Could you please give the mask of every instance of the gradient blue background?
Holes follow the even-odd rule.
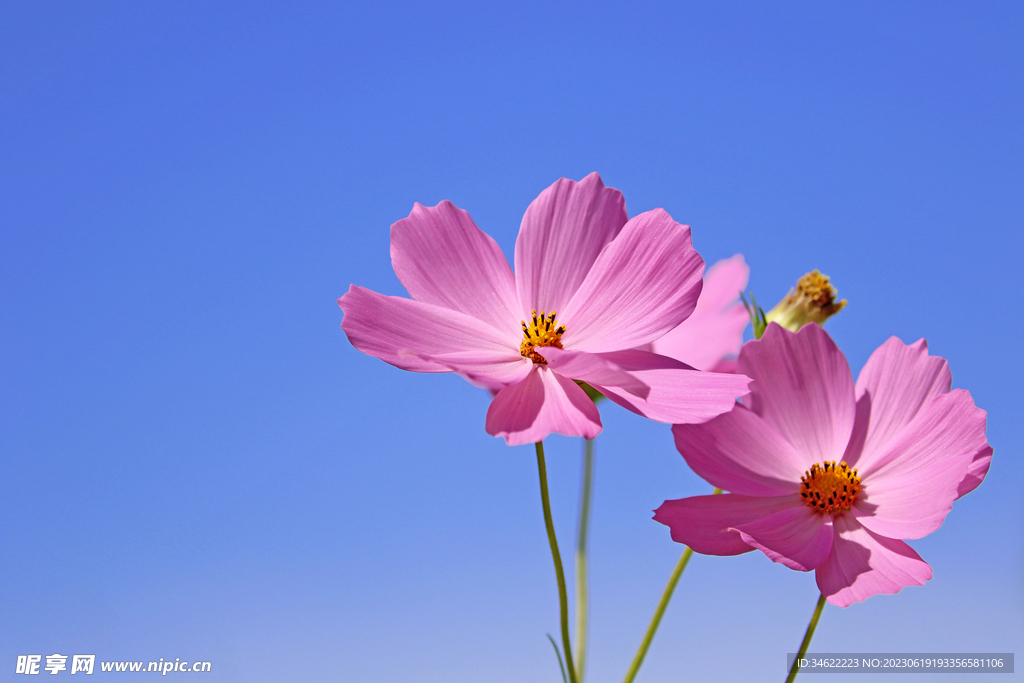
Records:
[[[547,184],[596,171],[624,194],[631,214],[661,206],[692,227],[695,245],[709,263],[742,251],[752,267],[751,288],[765,304],[776,300],[809,268],[829,273],[850,305],[828,327],[855,369],[891,334],[910,342],[924,336],[988,415],[995,457],[987,482],[956,506],[941,530],[912,544],[935,569],[929,585],[824,613],[812,650],[851,652],[1024,652],[1024,489],[1021,476],[1021,218],[1024,211],[1024,9],[1020,3],[683,4],[415,3],[9,3],[0,8],[0,679],[13,681],[16,654],[95,653],[100,660],[211,660],[207,681],[559,681],[547,633],[557,634],[556,590],[542,522],[532,447],[509,448],[482,430],[489,397],[456,377],[405,373],[355,351],[345,340],[336,300],[353,282],[391,295],[404,293],[390,269],[388,227],[419,203],[453,199],[511,254],[524,208]],[[673,449],[667,427],[605,405],[597,461],[593,530],[590,682],[621,680],[680,549],[650,516],[662,500],[707,492]],[[796,649],[817,595],[813,580],[753,553],[736,558],[694,557],[637,681],[783,680],[785,653]],[[554,437],[547,443],[554,511],[563,549],[571,555],[581,448],[579,440]],[[96,680],[152,680],[152,675],[96,674]]]

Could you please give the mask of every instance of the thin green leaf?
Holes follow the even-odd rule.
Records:
[[[547,638],[551,643],[555,651],[558,661],[562,677],[563,683],[567,683],[567,679],[563,659],[557,645],[554,640],[550,634],[546,634]]]

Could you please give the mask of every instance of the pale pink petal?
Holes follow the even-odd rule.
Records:
[[[856,500],[857,511],[871,513],[859,518],[860,523],[874,532],[888,537],[910,539],[923,537],[939,527],[948,513],[976,455],[988,445],[985,439],[985,412],[975,407],[968,391],[957,389],[932,400],[918,412],[912,421],[878,449],[878,454],[867,467],[859,472],[863,487]]]
[[[738,494],[757,496],[774,496],[799,493],[800,477],[810,465],[772,426],[748,409],[736,403],[731,411],[702,424],[675,424],[672,429],[676,447],[693,471],[715,487]]]
[[[596,437],[602,429],[599,413],[593,402],[576,383],[541,365],[537,364],[522,382],[505,387],[493,399],[487,413],[486,430],[489,435],[504,437],[509,446],[539,442],[553,432],[568,436]]]
[[[855,404],[853,379],[846,358],[824,330],[812,322],[795,334],[772,322],[761,340],[747,342],[740,352],[738,372],[752,377],[751,394],[742,401],[768,422],[804,456],[815,462],[842,460],[854,423]]]
[[[583,282],[601,250],[615,238],[627,220],[624,199],[618,190],[605,187],[597,173],[591,173],[579,183],[563,178],[544,190],[530,205],[524,215],[515,250],[515,274],[521,319],[528,319],[532,310],[560,313]]]
[[[566,348],[594,352],[616,351],[641,346],[660,337],[683,321],[693,310],[701,290],[704,263],[692,246],[689,228],[676,223],[664,210],[656,209],[630,219],[616,238],[599,255],[586,278],[559,316],[559,320],[567,329],[561,340]]]
[[[495,241],[479,229],[467,213],[447,200],[434,207],[425,207],[417,203],[408,217],[393,224],[391,228],[391,256],[395,273],[414,299],[461,312],[487,322],[502,332],[515,336],[520,331],[520,319],[514,277],[507,261]]]
[[[773,561],[798,571],[810,571],[819,566],[829,556],[833,541],[833,525],[831,516],[814,511],[798,496],[793,496],[793,506],[765,517],[742,524],[731,529],[738,532],[744,542],[759,549]]]
[[[961,482],[959,486],[957,494],[958,498],[963,496],[972,491],[981,483],[987,474],[993,453],[993,447],[987,446],[977,453],[969,466],[967,474]]]
[[[669,423],[694,423],[703,422],[730,410],[735,404],[735,399],[746,392],[749,379],[744,376],[701,372],[673,359],[636,349],[599,354],[644,383],[650,389],[645,399],[616,386],[591,383],[593,387],[613,401],[631,411],[657,421]]]
[[[635,376],[615,363],[598,354],[567,350],[551,347],[543,347],[535,350],[548,362],[550,368],[562,376],[572,379],[605,386],[615,386],[641,399],[646,398],[650,388]]]
[[[753,547],[743,542],[739,534],[727,530],[793,507],[793,495],[777,497],[754,497],[731,494],[698,496],[666,501],[655,511],[654,519],[670,528],[673,540],[691,547],[695,552],[711,555],[735,555],[751,551]]]
[[[477,361],[503,365],[521,358],[518,347],[492,326],[474,317],[434,305],[400,297],[387,296],[354,285],[337,301],[344,312],[342,327],[354,348],[403,369],[420,372],[448,372],[450,368],[425,358],[450,354],[472,354]]]
[[[710,371],[718,373],[737,373],[738,369],[738,358],[726,358],[715,365],[714,367],[710,368]]]
[[[865,528],[849,515],[844,515],[834,520],[835,534],[831,555],[816,570],[816,581],[819,589],[829,603],[843,607],[862,601],[876,594],[894,594],[906,586],[922,585],[933,577],[931,569],[910,546],[901,541],[874,534]]]
[[[403,351],[402,356],[414,355],[422,360],[440,365],[462,376],[474,385],[496,393],[506,386],[522,381],[530,372],[534,364],[528,359],[518,354],[496,359],[487,353],[469,352],[433,355],[422,355]]]
[[[652,348],[654,352],[678,359],[698,369],[717,372],[728,371],[735,368],[735,361],[726,357],[737,354],[743,342],[743,334],[750,321],[749,314],[741,305],[713,315],[692,315],[681,324],[653,343]]]
[[[950,391],[951,375],[945,358],[927,355],[927,343],[923,339],[911,345],[905,345],[897,337],[891,337],[873,353],[858,376],[855,390],[858,403],[856,426],[844,459],[851,465],[862,469],[868,467],[884,445],[915,417],[922,407],[934,398]]]
[[[748,283],[750,269],[741,253],[731,257],[719,260],[706,271],[704,278],[704,288],[697,306],[698,311],[720,312],[734,307]]]
[[[652,350],[657,353],[675,358],[701,370],[729,372],[728,368],[718,369],[727,356],[737,354],[742,344],[744,330],[750,322],[749,314],[739,299],[740,293],[745,289],[750,273],[742,255],[737,255],[720,261],[705,272],[703,288],[694,312],[678,326],[652,343]]]

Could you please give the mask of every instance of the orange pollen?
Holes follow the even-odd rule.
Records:
[[[547,362],[535,349],[539,347],[551,347],[562,348],[561,338],[565,331],[565,327],[559,324],[556,319],[556,311],[547,315],[542,310],[538,316],[537,310],[532,310],[531,325],[523,320],[522,325],[524,339],[521,343],[520,349],[521,355],[538,364],[547,364]]]
[[[857,493],[861,490],[860,480],[856,469],[851,469],[844,460],[837,465],[834,461],[827,461],[822,464],[814,464],[801,478],[800,494],[806,504],[812,508],[827,514],[850,509]]]
[[[806,274],[798,280],[796,287],[797,292],[805,296],[816,306],[821,309],[825,309],[832,305],[837,294],[836,290],[830,283],[830,278],[816,270]]]

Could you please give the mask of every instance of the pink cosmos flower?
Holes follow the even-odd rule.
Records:
[[[940,527],[954,500],[977,487],[987,472],[993,451],[985,438],[986,415],[965,390],[950,390],[951,376],[945,359],[928,355],[924,339],[908,346],[893,336],[872,354],[855,385],[846,359],[828,335],[814,323],[792,333],[772,323],[761,340],[748,342],[739,353],[739,371],[752,377],[751,395],[729,412],[701,425],[674,425],[676,446],[691,468],[710,483],[731,493],[666,501],[656,512],[655,519],[670,527],[673,539],[705,554],[734,555],[758,549],[774,561],[800,571],[815,570],[818,587],[831,603],[844,607],[879,593],[892,594],[909,585],[921,585],[932,577],[932,570],[903,539],[919,539]]]
[[[691,244],[690,230],[658,208],[627,220],[623,197],[593,173],[578,183],[562,178],[544,191],[526,210],[515,248],[515,274],[494,240],[478,229],[467,212],[446,201],[432,208],[415,204],[410,216],[391,226],[391,257],[396,274],[413,298],[385,296],[354,285],[338,302],[344,312],[342,327],[355,348],[403,369],[420,372],[456,372],[495,394],[486,417],[486,431],[515,445],[539,441],[551,433],[592,438],[602,430],[599,413],[577,381],[585,382],[616,403],[655,420],[678,423],[701,422],[728,410],[745,390],[750,378],[701,372],[670,358],[635,348],[654,341],[686,319],[694,309],[701,290],[704,263]]]
[[[743,342],[743,333],[750,321],[749,313],[739,299],[747,284],[749,276],[749,269],[741,253],[719,261],[705,272],[703,288],[693,313],[681,324],[650,345],[652,351],[681,361],[698,369],[717,372],[735,372],[736,365],[735,357]]]

